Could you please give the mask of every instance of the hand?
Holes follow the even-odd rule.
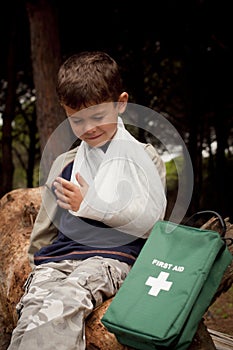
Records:
[[[82,176],[78,173],[76,175],[76,179],[79,183],[80,187],[71,182],[64,179],[60,177],[56,178],[54,182],[55,189],[55,193],[57,197],[57,203],[61,208],[74,211],[77,211],[79,208],[83,199],[84,198],[89,187],[88,185]]]

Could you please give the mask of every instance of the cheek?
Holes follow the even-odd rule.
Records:
[[[75,135],[76,136],[79,138],[80,137],[82,133],[81,128],[76,125],[72,124],[70,124],[71,126],[71,128],[73,132]]]
[[[105,132],[110,135],[114,134],[115,133],[117,129],[117,125],[115,124],[108,124],[110,125],[106,125],[105,128]]]

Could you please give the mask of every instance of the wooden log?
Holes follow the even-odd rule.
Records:
[[[223,293],[224,293],[232,286],[233,282],[233,262],[227,269],[223,277],[220,285],[212,301],[212,303]],[[221,233],[221,227],[217,218],[213,217],[203,225],[202,224],[202,228],[214,230],[220,233]],[[225,218],[226,230],[225,238],[233,239],[233,224],[229,223],[229,218]],[[233,244],[228,247],[230,251],[233,255]]]
[[[217,350],[232,350],[233,348],[233,336],[220,332],[209,329],[208,330],[213,340]]]
[[[27,251],[32,227],[41,203],[40,188],[20,189],[14,190],[7,194],[0,200],[1,233],[0,248],[1,255],[0,264],[0,341],[0,350],[6,350],[10,340],[11,333],[17,322],[17,316],[15,307],[23,292],[23,285],[31,269],[28,262]],[[101,322],[102,317],[111,302],[112,298],[106,301],[90,315],[86,321],[86,334],[87,350],[131,350],[133,349],[118,343],[116,338],[112,333],[108,332]],[[202,320],[189,350],[207,350],[218,349],[214,343],[213,338]],[[233,282],[233,263],[226,272],[216,294],[215,299],[220,295],[228,290]],[[217,219],[211,218],[204,226],[204,228],[219,230]],[[233,237],[233,226],[226,218],[227,232],[226,236]]]
[[[15,307],[23,292],[23,285],[31,269],[27,257],[27,251],[29,239],[34,221],[41,203],[40,192],[40,188],[34,188],[30,189],[20,189],[12,191],[1,198],[0,203],[0,214],[1,220],[0,237],[1,235],[0,244],[0,326],[0,350],[6,350],[11,333],[17,322],[17,315]]]

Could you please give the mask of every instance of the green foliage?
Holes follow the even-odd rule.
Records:
[[[38,185],[38,176],[34,169],[36,165],[39,161],[40,152],[39,145],[39,138],[36,124],[35,101],[28,101],[21,105],[20,104],[19,112],[15,117],[13,124],[13,133],[12,131],[13,141],[12,145],[13,147],[13,159],[15,167],[13,185],[14,188],[19,187],[33,187]]]
[[[178,181],[178,171],[182,171],[181,170],[183,166],[183,161],[182,157],[179,156],[165,163],[166,167],[167,179],[167,190],[171,192],[173,191],[177,191]]]
[[[35,95],[33,90],[29,87],[28,83],[24,83],[21,79],[18,84],[15,110],[15,114],[12,118],[12,131],[11,135],[12,139],[12,153],[14,168],[13,185],[12,183],[13,189],[23,187],[33,187],[38,185],[38,176],[36,171],[35,173],[36,166],[39,162],[40,152],[39,137],[36,124]],[[1,104],[0,113],[4,113],[5,109],[5,103],[7,91],[7,83],[1,80],[1,91],[0,98]],[[2,125],[0,125],[0,140],[2,140]],[[2,162],[2,154],[0,151],[0,167]]]

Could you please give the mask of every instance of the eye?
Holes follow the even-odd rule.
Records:
[[[105,117],[101,116],[94,116],[93,119],[96,120],[101,120]]]
[[[77,125],[78,124],[82,123],[83,120],[81,119],[74,119],[72,118],[70,119],[72,123]]]

